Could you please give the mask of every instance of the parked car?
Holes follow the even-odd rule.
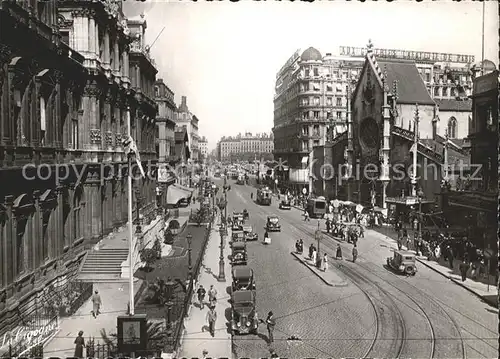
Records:
[[[243,230],[235,230],[233,229],[232,233],[232,237],[231,246],[236,243],[239,242],[244,242],[245,240],[245,234]]]
[[[387,257],[387,265],[394,270],[400,273],[404,273],[405,274],[414,276],[417,271],[415,255],[414,253],[406,251],[394,251],[394,257]]]
[[[279,209],[288,210],[292,209],[291,208],[291,205],[289,201],[283,201],[285,200],[281,201],[279,205]]]
[[[276,231],[280,232],[281,231],[281,227],[279,223],[279,218],[276,216],[269,216],[267,217],[266,226],[266,230],[270,232],[272,231]]]
[[[232,334],[242,334],[257,333],[259,322],[255,306],[255,294],[253,291],[245,290],[240,290],[232,293],[232,309],[231,328]]]
[[[254,278],[254,274],[253,270],[249,267],[245,265],[241,266],[233,267],[232,274],[233,278],[232,287],[232,291],[245,290],[255,290],[256,286]]]
[[[232,249],[231,264],[234,265],[246,265],[247,263],[247,257],[246,244],[243,242],[237,242],[232,244]]]

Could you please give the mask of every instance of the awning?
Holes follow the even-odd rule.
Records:
[[[167,192],[167,204],[172,205],[176,204],[181,200],[190,198],[192,195],[192,191],[188,191],[180,187],[179,185],[173,184],[168,187]]]
[[[189,196],[187,197],[191,197],[191,196],[193,192],[195,190],[188,187],[181,185],[177,183],[172,185],[175,186],[189,193]]]
[[[308,156],[304,156],[302,159],[301,163],[304,165],[307,165],[308,161]]]

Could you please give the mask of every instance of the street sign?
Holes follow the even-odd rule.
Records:
[[[160,165],[158,168],[158,182],[160,183],[164,183],[168,182],[170,177],[171,177],[169,172],[166,166],[164,165]]]
[[[484,257],[488,260],[489,260],[494,256],[494,252],[493,249],[487,248],[489,249],[484,250]]]

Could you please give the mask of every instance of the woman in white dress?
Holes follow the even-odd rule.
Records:
[[[317,253],[316,249],[314,249],[312,255],[312,261],[313,265],[316,265],[317,259]]]
[[[325,273],[328,269],[328,257],[326,253],[325,252],[323,259],[323,270]]]

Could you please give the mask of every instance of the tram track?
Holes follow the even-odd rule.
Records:
[[[361,263],[357,263],[356,266],[360,267],[390,286],[414,304],[422,314],[426,321],[430,332],[430,336],[429,340],[431,344],[429,359],[436,358],[449,357],[458,358],[456,353],[460,352],[461,358],[466,359],[467,355],[466,345],[462,336],[460,327],[454,319],[440,303],[432,299],[424,292],[415,286],[400,278],[395,274],[390,272],[386,272],[398,281],[398,286],[395,285],[365,266]],[[309,237],[314,237],[314,231],[306,227],[302,224],[295,222],[293,226]],[[411,286],[413,292],[417,292],[418,297],[423,301],[427,300],[429,305],[423,305],[414,298],[415,295],[407,294],[411,291],[406,291],[400,288],[401,285]],[[428,313],[432,313],[433,318],[441,317],[443,319],[438,323],[451,323],[451,329],[446,330],[446,326],[434,324]],[[320,243],[334,252],[336,251],[335,243],[331,240],[327,240]],[[357,284],[355,279],[351,276],[354,272],[350,267],[348,270],[351,275],[348,275],[344,269],[348,266],[342,266],[341,271],[346,275],[364,292],[362,288]],[[399,354],[403,355],[405,351],[403,346]],[[412,355],[412,351],[408,351],[408,355]],[[380,291],[384,290],[378,286]],[[456,348],[458,344],[461,348]],[[455,348],[450,350],[450,346]],[[356,276],[361,276],[356,273]]]
[[[375,335],[369,346],[365,351],[364,357],[412,357],[417,353],[428,353],[429,358],[451,357],[456,358],[467,358],[466,344],[461,332],[461,328],[440,301],[432,298],[424,291],[413,285],[403,278],[389,271],[383,273],[376,264],[372,263],[377,269],[371,268],[361,261],[355,264],[334,261],[340,264],[340,271],[356,285],[365,296],[373,309],[375,318]],[[300,220],[291,219],[289,214],[283,213],[280,217],[282,221],[282,227],[292,227],[299,236],[301,232],[305,241],[315,243],[315,229],[309,227]],[[269,210],[249,199],[254,205],[251,215],[255,215],[264,219],[269,215],[277,214],[273,205]],[[326,239],[321,241],[321,247],[335,253],[337,246],[337,242],[327,236],[322,236]],[[406,323],[412,324],[407,329]],[[289,242],[292,247],[294,242]],[[413,323],[418,320],[418,324]],[[428,355],[419,355],[423,357]]]
[[[407,281],[400,278],[395,274],[389,272],[398,282],[397,286],[385,280],[382,276],[375,274],[373,270],[360,263],[360,267],[370,272],[379,279],[383,280],[401,294],[407,297],[417,306],[418,306],[427,319],[429,325],[432,332],[433,344],[430,358],[452,357],[457,358],[456,353],[461,352],[461,358],[466,359],[467,357],[466,345],[461,332],[461,328],[454,319],[441,304],[431,298],[424,292]],[[452,330],[447,330],[438,325],[433,324],[428,313],[433,313],[432,318],[442,317],[443,319],[438,323],[451,323]],[[402,290],[404,286],[412,288],[414,292],[417,292],[421,301],[419,304],[409,290]],[[453,353],[449,352],[451,346],[457,346],[459,344],[460,348],[455,348]],[[421,302],[427,301],[428,304],[425,309]]]
[[[343,266],[343,273],[346,274],[345,268],[347,268],[348,276],[364,294],[370,303],[373,309],[375,317],[375,336],[366,352],[362,357],[364,358],[371,357],[383,357],[387,358],[391,357],[400,358],[405,346],[406,328],[402,315],[396,304],[389,294],[346,266]],[[392,324],[397,322],[397,326]]]

